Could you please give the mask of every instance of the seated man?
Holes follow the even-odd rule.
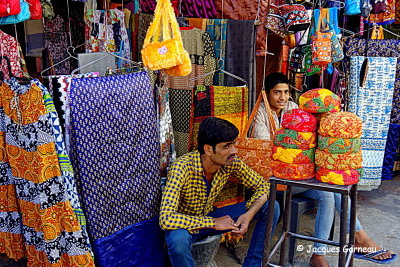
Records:
[[[172,265],[178,267],[195,266],[191,251],[191,246],[194,242],[211,235],[215,235],[230,231],[237,234],[244,234],[248,229],[249,223],[254,219],[258,220],[256,224],[249,249],[243,265],[248,267],[261,266],[264,247],[269,188],[269,183],[261,176],[250,168],[236,156],[235,140],[240,132],[233,124],[225,120],[213,117],[204,120],[200,125],[198,135],[198,150],[186,154],[177,159],[172,165],[169,172],[165,189],[163,193],[160,215],[160,227],[165,230],[165,234],[168,251]],[[214,201],[224,186],[230,176],[235,177],[246,187],[254,191],[252,198],[246,203],[244,202],[216,209],[212,208]],[[273,221],[273,227],[275,226],[279,217],[279,207],[276,201],[275,206],[275,215]]]
[[[317,200],[318,204],[315,225],[315,237],[324,239],[328,239],[334,218],[335,212],[335,207],[339,214],[341,207],[341,194],[311,189],[298,188],[293,187],[293,194],[299,194]],[[298,108],[297,104],[289,100],[289,81],[285,75],[281,73],[271,73],[265,79],[264,86],[275,123],[276,127],[280,127],[284,113],[288,110]],[[379,253],[369,255],[375,262],[382,263],[387,263],[396,260],[397,256],[390,251],[384,250],[369,237],[363,229],[358,219],[356,219],[355,247],[369,251],[379,251]],[[271,140],[271,136],[269,130],[269,121],[266,108],[263,102],[255,118],[254,133],[255,138]],[[328,263],[324,257],[327,245],[320,243],[315,243],[312,256],[310,260],[310,265],[314,267],[327,267]],[[356,252],[356,258],[369,259],[364,255]],[[350,216],[348,216],[348,230],[349,228]]]

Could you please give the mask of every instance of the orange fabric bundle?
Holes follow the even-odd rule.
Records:
[[[317,128],[317,121],[315,117],[311,114],[307,112],[300,109],[293,109],[288,111],[283,115],[282,124],[283,127],[294,130],[300,132],[315,132]]]
[[[357,138],[361,137],[362,133],[362,119],[353,113],[347,112],[337,112],[328,115],[321,118],[320,126],[318,131],[320,135],[328,137],[353,138]]]
[[[315,162],[318,167],[320,167],[331,170],[344,170],[357,169],[362,168],[362,152],[360,151],[355,153],[337,154],[333,154],[326,152],[317,149],[315,153]]]
[[[305,164],[292,164],[284,163],[279,161],[275,161],[273,160],[270,165],[274,176],[282,179],[293,180],[302,180],[311,179],[315,177],[315,166],[313,163]]]
[[[315,149],[313,148],[306,150],[287,148],[282,147],[278,146],[273,146],[272,157],[273,160],[277,160],[286,163],[304,164],[313,163],[315,159]]]
[[[340,111],[341,101],[339,97],[331,91],[327,89],[321,88],[317,88],[308,91],[302,94],[299,99],[299,107],[303,110],[312,113],[318,113],[333,112]]]
[[[329,170],[324,168],[318,167],[317,166],[316,179],[318,180],[325,183],[341,185],[346,185],[357,184],[361,178],[362,177],[363,169],[341,170]]]
[[[316,132],[299,132],[289,129],[282,127],[276,131],[276,133],[274,139],[274,145],[283,147],[288,148],[303,149],[308,150],[306,149],[314,148],[316,145]]]

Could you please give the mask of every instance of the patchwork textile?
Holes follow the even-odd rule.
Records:
[[[287,148],[300,149],[306,150],[315,147],[317,143],[316,142],[316,136],[317,136],[316,132],[299,132],[289,129],[282,127],[276,131],[274,139],[274,145],[283,147]]]
[[[72,149],[76,151],[73,158],[73,163],[81,188],[83,200],[87,213],[88,227],[91,237],[95,240],[106,237],[110,238],[116,232],[140,221],[149,219],[157,215],[160,194],[159,165],[159,147],[157,135],[157,125],[152,91],[147,73],[141,72],[131,74],[92,78],[73,79],[70,90],[71,120],[72,131],[71,142]],[[104,255],[95,255],[101,257]]]
[[[387,40],[389,39],[381,40],[368,40],[368,48],[365,52],[366,46],[366,40],[358,38],[348,38],[345,43],[344,48],[348,57],[355,56],[363,56],[367,55],[370,57],[397,57],[396,72],[396,78],[394,88],[392,104],[392,108],[391,119],[390,123],[396,124],[400,124],[400,40]]]
[[[357,138],[361,136],[363,132],[363,122],[361,118],[355,114],[350,112],[336,112],[326,116],[322,116],[320,123],[319,129],[318,131],[320,135],[327,137],[350,138]],[[364,123],[365,126],[365,120]]]
[[[351,153],[359,152],[361,149],[361,139],[359,138],[351,138],[353,139],[346,138],[326,137],[319,135],[318,138],[318,149],[322,151],[334,154],[338,154]]]
[[[307,112],[300,109],[291,109],[293,110],[286,111],[284,115],[283,116],[282,122],[282,126],[286,128],[300,132],[315,132],[317,128],[317,121],[315,117],[311,114]]]
[[[234,124],[238,128],[240,132],[244,131],[246,125],[248,112],[248,91],[247,87],[208,86],[196,86],[194,89],[194,98],[193,102],[194,110],[194,119],[192,135],[193,141],[193,148],[197,147],[197,134],[200,123],[206,118],[212,116],[227,120]]]
[[[391,113],[396,69],[397,58],[391,57],[384,58],[380,57],[369,57],[369,67],[366,79],[366,83],[365,87],[359,87],[359,74],[364,58],[360,56],[351,57],[350,64],[350,73],[349,96],[350,100],[349,105],[349,111],[353,112],[359,116],[363,121],[362,144],[363,162],[364,174],[359,184],[361,189],[370,190],[379,186],[382,174],[382,168]]]
[[[0,86],[0,198],[0,252],[6,254],[10,258],[17,260],[23,257],[27,257],[29,266],[94,266],[86,234],[78,221],[85,218],[78,215],[81,210],[75,198],[76,192],[71,184],[68,176],[72,171],[67,159],[61,153],[62,139],[56,122],[54,108],[51,112],[51,104],[47,93],[41,90],[42,86],[36,79],[27,85],[19,85],[15,78]]]
[[[293,180],[302,180],[311,179],[315,177],[315,165],[314,163],[306,164],[291,164],[273,160],[272,162],[271,160],[271,168],[274,176],[275,176],[282,179]]]
[[[340,111],[340,98],[330,90],[322,88],[317,88],[308,91],[302,94],[299,99],[299,107],[303,110],[312,113],[318,113],[331,112]]]
[[[361,169],[349,170],[331,170],[319,167],[317,167],[316,178],[318,180],[325,183],[341,185],[346,185],[357,184],[362,176],[363,171],[362,167]]]
[[[362,154],[360,150],[360,152],[343,154],[333,154],[316,149],[315,154],[315,164],[320,167],[331,170],[344,170],[357,169],[362,168],[363,160]]]
[[[299,149],[285,148],[277,146],[273,146],[272,151],[272,159],[286,163],[304,164],[313,163],[314,163],[315,159],[315,149],[313,148],[306,150]]]

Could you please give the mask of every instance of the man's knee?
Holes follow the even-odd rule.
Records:
[[[278,201],[275,201],[274,206],[274,218],[279,218],[280,214],[280,207]],[[261,207],[260,212],[262,215],[263,216],[267,216],[269,202],[271,201],[268,201]]]
[[[191,235],[187,230],[183,229],[178,229],[176,230],[169,230],[165,232],[166,241],[169,253],[178,254],[185,254],[191,251],[192,240],[192,236]]]

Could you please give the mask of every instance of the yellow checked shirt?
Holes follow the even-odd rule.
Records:
[[[269,194],[270,184],[261,176],[254,171],[238,158],[233,161],[232,165],[224,166],[215,173],[211,185],[209,196],[207,198],[207,187],[204,179],[200,153],[197,151],[193,151],[182,156],[173,163],[169,171],[166,186],[163,194],[160,213],[160,225],[163,230],[186,229],[195,234],[199,228],[212,227],[214,226],[213,218],[205,215],[213,210],[213,203],[230,176],[235,177],[246,187],[253,190],[254,194],[247,204],[247,209],[256,199],[265,194]]]

